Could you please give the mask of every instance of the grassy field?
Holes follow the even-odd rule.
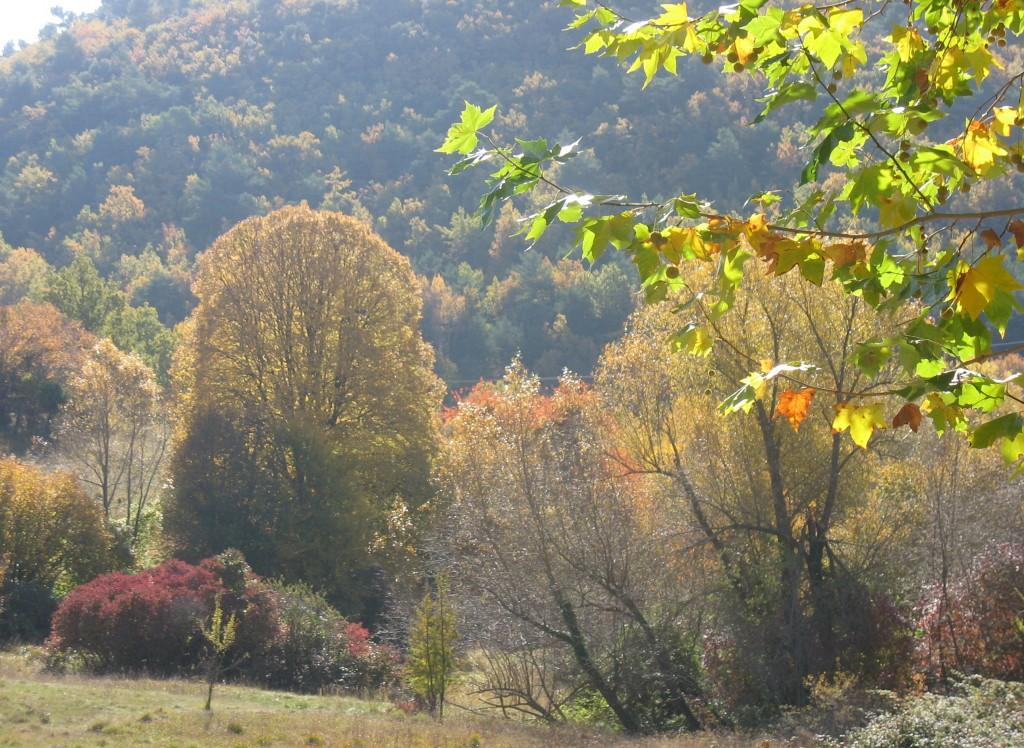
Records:
[[[23,652],[0,653],[0,747],[43,748],[156,746],[186,748],[246,748],[260,746],[329,746],[340,748],[570,748],[578,746],[629,746],[633,748],[776,748],[784,743],[728,735],[630,740],[609,734],[533,726],[457,712],[440,725],[424,715],[408,715],[384,702],[337,697],[306,696],[233,686],[219,687],[215,693],[212,713],[203,712],[204,686],[196,682],[106,678],[64,677],[45,674],[31,656]]]

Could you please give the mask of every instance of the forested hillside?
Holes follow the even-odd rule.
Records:
[[[195,259],[221,232],[245,217],[298,201],[360,215],[411,261],[424,282],[426,336],[438,349],[438,370],[452,385],[496,375],[517,351],[541,375],[590,370],[603,344],[619,334],[632,305],[633,270],[613,263],[586,274],[578,262],[561,260],[567,248],[554,240],[526,253],[511,210],[484,231],[468,213],[478,191],[474,181],[449,182],[434,150],[465,99],[503,103],[502,130],[511,136],[544,135],[567,142],[583,137],[589,150],[563,178],[585,180],[609,192],[698,184],[706,194],[734,201],[750,193],[744,162],[772,165],[758,177],[768,188],[797,167],[799,132],[768,123],[751,129],[753,84],[696,64],[678,79],[656,82],[665,91],[641,98],[641,84],[610,65],[595,66],[566,50],[572,39],[558,31],[567,18],[554,2],[291,0],[282,3],[253,0],[107,0],[95,17],[67,18],[40,43],[0,58],[0,231],[11,246],[31,248],[55,268],[85,256],[137,306],[151,305],[167,327],[183,320],[194,302],[189,286]],[[46,272],[37,257],[21,255],[0,265],[0,286],[25,285],[25,276]]]

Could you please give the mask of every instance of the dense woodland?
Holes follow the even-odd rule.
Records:
[[[718,53],[739,73],[759,55],[733,41],[678,63],[678,76],[639,75],[566,49],[580,40],[563,30],[583,2],[451,0],[106,0],[94,15],[63,14],[34,45],[7,46],[0,67],[0,640],[39,643],[50,671],[205,677],[211,689],[225,679],[305,692],[387,693],[394,702],[443,716],[451,700],[495,715],[640,733],[764,727],[841,694],[997,693],[1009,711],[1024,695],[996,681],[1024,682],[1024,509],[1022,485],[996,449],[981,449],[966,410],[1012,419],[1022,359],[1014,353],[1019,265],[971,277],[1013,242],[1024,253],[1024,224],[1008,222],[998,235],[954,223],[948,232],[977,265],[926,273],[927,242],[916,235],[867,252],[856,231],[903,229],[906,197],[880,196],[877,216],[829,207],[851,240],[836,246],[784,243],[777,232],[826,232],[781,212],[842,191],[854,146],[812,124],[808,95],[760,123],[762,81],[706,64]],[[1024,144],[992,140],[986,163],[964,150],[919,192],[929,222],[938,204],[971,216],[1020,193]],[[1001,78],[975,82],[998,103],[1021,82],[1023,7],[998,31]],[[624,212],[591,219],[570,204],[579,184],[639,199]],[[438,150],[508,161],[506,180],[449,175]],[[638,214],[683,184],[702,196],[673,203],[683,222],[634,227]],[[801,180],[794,194],[756,198],[770,218],[722,219],[709,206],[747,206],[750,195]],[[476,148],[476,133],[491,123],[507,142],[541,135],[581,149],[520,141],[524,154]],[[907,248],[920,256],[918,275],[953,285],[930,290],[883,264]],[[876,69],[842,71],[822,85],[882,85]],[[590,10],[607,50],[631,32]],[[994,138],[1020,136],[1024,111],[991,125]],[[821,731],[839,735],[872,712],[858,707]],[[906,367],[923,383],[950,391],[896,389]],[[1004,456],[1018,460],[1015,431],[999,431]],[[918,167],[908,143],[889,160]],[[501,103],[494,119],[464,102]],[[516,236],[542,221],[540,242]]]

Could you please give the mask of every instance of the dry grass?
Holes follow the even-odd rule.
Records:
[[[424,715],[407,715],[384,702],[337,697],[307,696],[234,686],[221,687],[215,692],[213,713],[203,712],[203,685],[187,681],[52,676],[41,671],[30,651],[0,653],[0,746],[25,748],[158,746],[184,748],[244,748],[260,746],[331,746],[337,748],[564,748],[591,746],[628,746],[638,748],[776,748],[784,743],[731,735],[724,735],[630,740],[611,734],[565,728],[556,729],[456,713],[440,725]]]

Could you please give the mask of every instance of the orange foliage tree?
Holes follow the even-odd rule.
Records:
[[[702,724],[697,705],[701,697],[688,614],[671,537],[647,501],[642,480],[619,477],[607,459],[593,393],[578,380],[566,377],[549,397],[540,391],[540,382],[515,363],[498,384],[477,386],[448,417],[440,473],[449,504],[442,555],[452,567],[452,581],[461,592],[458,610],[473,620],[461,628],[485,651],[488,664],[481,688],[497,709],[522,711],[552,721],[565,718],[567,707],[582,691],[597,696],[622,728],[633,733],[679,726],[692,729]]]
[[[23,301],[13,306],[0,307],[0,451],[22,453],[31,446],[33,438],[47,438],[50,434],[51,424],[65,396],[64,387],[68,378],[79,366],[84,348],[90,345],[92,337],[76,323],[69,321],[52,305]]]

